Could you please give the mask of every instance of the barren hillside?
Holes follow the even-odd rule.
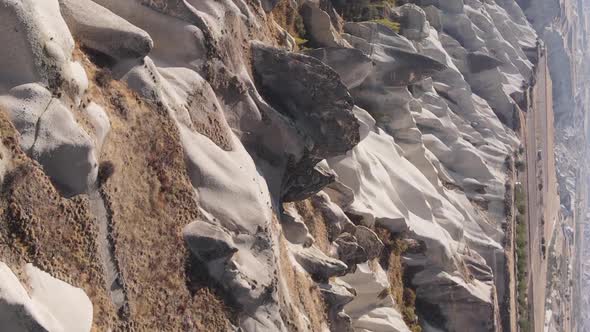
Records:
[[[447,331],[517,331],[518,310],[515,235],[520,208],[515,207],[524,156],[537,156],[525,137],[530,112],[540,112],[532,102],[552,81],[536,79],[545,44],[536,34],[545,25],[532,19],[534,7],[511,0],[422,0],[411,3],[375,0],[0,0],[0,183],[0,331]],[[556,124],[562,130],[571,116],[558,109]],[[554,57],[548,56],[555,99]],[[553,148],[548,148],[544,160],[552,160]],[[560,192],[573,190],[561,181]]]

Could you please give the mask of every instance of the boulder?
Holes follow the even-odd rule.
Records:
[[[461,13],[463,12],[464,4],[463,0],[438,0],[438,7],[443,11],[449,13]]]
[[[103,144],[111,128],[110,121],[107,114],[102,107],[93,102],[91,102],[83,111],[85,112],[93,127],[94,131],[92,134],[96,147],[97,155],[100,155],[100,151]]]
[[[361,51],[353,48],[328,48],[324,48],[314,49],[306,52],[306,54],[316,58],[332,68],[339,75],[342,82],[348,89],[352,89],[360,85],[370,73],[373,67],[373,61]]]
[[[498,278],[498,276],[495,276],[493,271],[491,267],[487,265],[485,260],[476,252],[471,252],[470,255],[463,255],[462,257],[469,272],[471,278],[484,282],[493,283],[495,277]]]
[[[309,166],[310,160],[304,158],[301,162],[286,173],[282,188],[282,196],[284,202],[300,201],[308,198],[322,189],[331,183],[335,181],[335,174],[328,168],[320,167],[320,163],[314,166],[310,165]]]
[[[459,275],[451,275],[429,267],[415,275],[412,282],[417,287],[416,296],[420,304],[417,315],[427,318],[428,323],[439,329],[447,331],[462,331],[464,327],[468,326],[475,331],[493,331],[498,328],[497,323],[499,318],[494,308],[495,304],[493,283],[485,282],[475,279],[469,280]]]
[[[337,246],[337,251],[339,259],[345,263],[351,268],[354,268],[356,264],[364,262],[368,260],[367,252],[357,243],[357,239],[349,233],[343,233],[334,241]]]
[[[379,264],[369,264],[368,262],[358,265],[354,273],[350,273],[343,277],[338,278],[334,281],[340,284],[355,291],[356,295],[353,300],[348,303],[344,306],[344,312],[351,317],[353,326],[355,331],[381,331],[404,332],[410,332],[392,297],[388,292],[390,286],[387,275]]]
[[[385,61],[381,63],[377,62],[375,73],[377,73],[374,79],[379,79],[384,84],[390,86],[405,86],[413,84],[433,75],[438,72],[443,71],[447,66],[430,57],[414,52],[410,52],[400,49],[390,47],[382,49]]]
[[[481,183],[481,182],[473,178],[464,178],[461,184],[462,187],[467,191],[477,192],[482,194],[485,193],[486,185]]]
[[[86,192],[89,186],[96,180],[97,164],[95,146],[88,134],[78,124],[68,109],[79,106],[82,94],[88,89],[88,81],[84,70],[80,64],[72,61],[72,52],[74,48],[74,40],[61,14],[58,0],[38,1],[24,1],[3,1],[0,7],[0,18],[5,28],[0,33],[0,42],[11,46],[9,51],[0,54],[0,104],[21,135],[21,148],[42,165],[44,170],[61,194],[68,197]],[[3,68],[9,68],[10,73],[5,73]]]
[[[495,68],[501,66],[503,62],[492,56],[484,53],[480,51],[470,52],[467,55],[467,61],[469,65],[470,72],[476,73],[487,70]]]
[[[279,2],[279,0],[260,0],[260,2],[264,11],[268,13],[272,11]]]
[[[438,31],[441,31],[443,27],[442,25],[441,12],[438,8],[432,5],[421,7],[424,12],[428,22],[431,27]]]
[[[408,3],[401,6],[396,9],[401,17],[401,31],[404,36],[410,40],[420,40],[426,38],[429,34],[430,26],[426,17],[424,10],[417,5]]]
[[[331,192],[333,196],[337,195],[333,188],[339,186],[338,182],[334,182],[324,189],[311,197],[311,200],[315,208],[322,212],[321,213],[328,226],[328,238],[332,240],[338,237],[342,232],[354,233],[355,226],[338,204],[332,201],[330,197],[326,192],[327,191]]]
[[[18,86],[10,89],[6,95],[0,96],[0,106],[6,113],[9,119],[19,133],[20,137],[19,144],[24,151],[29,151],[33,145],[36,139],[37,123],[40,117],[52,100],[52,93],[40,84],[31,83]]]
[[[210,261],[222,258],[228,258],[238,251],[238,249],[235,245],[232,236],[223,228],[217,225],[202,221],[195,221],[186,226],[183,230],[183,236],[187,245],[193,254],[205,261]]]
[[[348,315],[343,311],[343,307],[354,299],[355,293],[354,289],[350,289],[342,285],[334,283],[319,284],[320,290],[328,306],[328,318],[330,321],[330,325],[333,331],[349,332],[353,332],[352,321],[349,315]]]
[[[380,89],[384,86],[403,87],[420,81],[447,68],[446,65],[431,57],[420,54],[414,47],[409,40],[389,29],[377,24],[369,22],[347,23],[344,30],[356,38],[353,46],[364,52],[375,63],[371,73],[357,89]]]
[[[97,163],[95,145],[90,136],[78,124],[69,110],[62,104],[61,100],[52,97],[51,92],[37,84],[27,84],[10,89],[9,95],[0,96],[0,104],[6,111],[9,118],[21,135],[20,145],[25,152],[41,164],[45,172],[62,195],[69,197],[86,192],[91,184],[95,182],[98,170]]]
[[[96,181],[98,169],[95,146],[90,137],[77,123],[70,111],[58,99],[53,99],[38,120],[37,125],[36,138],[30,150],[29,154],[41,164],[45,172],[62,195],[69,197],[87,192],[89,187]]]
[[[37,1],[33,0],[13,1],[2,0],[0,4],[0,18],[3,28],[0,32],[0,45],[8,45],[0,55],[0,94],[4,93],[13,87],[24,84],[35,82],[42,82],[52,90],[64,81],[68,81],[71,77],[65,77],[63,72],[66,68],[72,50],[74,46],[74,41],[68,30],[67,26],[61,16],[57,0]]]
[[[119,16],[113,13],[109,10],[94,2],[89,0],[59,0],[61,12],[72,34],[85,46],[101,53],[105,54],[114,59],[142,58],[148,54],[153,46],[153,42],[150,36],[146,32],[131,24]]]
[[[320,8],[319,5],[311,1],[305,1],[301,7],[300,12],[304,22],[306,30],[310,37],[310,41],[317,47],[351,47],[340,35],[333,25],[329,14]]]
[[[49,331],[61,329],[60,324],[49,314],[41,308],[37,307],[30,298],[26,290],[21,284],[17,277],[5,263],[1,262],[0,265],[0,326],[7,331],[23,332],[28,331]]]
[[[25,272],[28,277],[28,284],[30,288],[30,295],[32,300],[36,305],[45,307],[60,324],[64,331],[90,331],[92,326],[93,312],[93,307],[91,301],[82,289],[74,287],[58,279],[30,264],[25,265]]]
[[[474,26],[465,13],[453,14],[446,13],[443,9],[441,13],[442,24],[444,32],[453,38],[464,48],[469,51],[481,49],[481,48],[486,46],[486,42],[484,38],[478,34],[477,27]]]
[[[255,42],[252,46],[254,72],[256,83],[262,93],[278,111],[294,121],[296,126],[308,139],[307,149],[311,157],[315,157],[320,159],[345,153],[359,142],[359,124],[352,112],[353,100],[337,73],[317,59],[305,55],[288,52]]]
[[[287,240],[292,243],[296,244],[300,244],[304,246],[304,247],[308,247],[312,245],[314,241],[314,239],[309,232],[309,230],[302,219],[296,208],[291,204],[284,204],[284,210],[280,217],[281,225],[284,234]]]
[[[331,309],[342,309],[342,307],[353,300],[356,294],[354,289],[348,288],[342,285],[334,283],[327,283],[325,284],[319,284],[320,289],[326,301]]]
[[[72,331],[90,331],[92,326],[93,306],[87,295],[81,290],[53,277],[30,264],[25,265],[25,274],[28,278],[28,291],[23,286],[16,276],[5,263],[0,262],[0,324],[2,330],[18,332],[37,331],[63,332]]]
[[[358,245],[362,247],[366,253],[368,260],[373,259],[379,257],[384,247],[384,245],[377,235],[373,231],[367,227],[360,225],[358,225],[355,230],[354,237],[356,238]]]
[[[290,138],[291,143],[295,139],[300,142],[298,148],[304,151],[286,155],[287,162],[281,185],[282,200],[290,201],[304,199],[317,192],[334,180],[333,174],[327,169],[315,165],[326,157],[344,154],[360,141],[358,121],[352,112],[353,104],[352,98],[336,72],[320,61],[310,56],[283,51],[255,42],[252,46],[254,73],[255,82],[261,93],[272,107],[271,112],[280,112],[282,119],[286,117],[297,131],[294,138]]]
[[[344,37],[348,40],[353,47],[361,50],[370,57],[372,57],[373,48],[372,44],[380,44],[410,51],[416,51],[416,50],[412,43],[406,38],[402,36],[387,26],[373,22],[347,22],[343,27],[345,33]]]
[[[4,179],[6,174],[12,167],[12,153],[10,152],[8,144],[5,145],[4,143],[0,141],[0,183],[4,183]],[[0,184],[0,188],[2,187]]]
[[[317,281],[326,281],[332,277],[344,275],[349,267],[341,261],[328,256],[315,246],[312,246],[308,248],[298,248],[294,249],[294,255],[297,262]]]

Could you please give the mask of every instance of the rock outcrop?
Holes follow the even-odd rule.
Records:
[[[90,331],[92,326],[92,303],[83,291],[53,277],[30,264],[23,268],[28,279],[22,283],[6,264],[0,261],[0,298],[2,313],[0,317],[0,323],[3,329],[14,331]]]

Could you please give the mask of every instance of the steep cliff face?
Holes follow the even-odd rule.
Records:
[[[0,316],[0,323],[70,331],[74,320],[83,331],[88,329],[294,331],[499,331],[506,322],[507,290],[505,230],[509,218],[505,198],[512,179],[508,167],[518,143],[519,108],[532,72],[537,37],[517,3],[511,1],[442,0],[393,5],[389,0],[353,6],[346,1],[58,0],[0,0],[0,42],[8,48],[0,56],[0,242],[2,310],[12,314]],[[75,296],[60,298],[61,287],[73,287]],[[35,279],[51,280],[39,295]],[[64,318],[63,313],[75,307],[81,311]],[[80,304],[92,303],[93,317]],[[23,291],[6,292],[18,284]],[[34,297],[52,298],[49,304]]]

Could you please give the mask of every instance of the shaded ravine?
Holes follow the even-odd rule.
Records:
[[[126,302],[126,298],[120,277],[118,265],[117,266],[114,250],[114,244],[110,235],[109,226],[109,218],[106,206],[102,196],[98,188],[92,188],[89,192],[90,208],[95,217],[98,233],[98,237],[97,241],[100,260],[103,266],[106,286],[110,294],[111,299],[115,307],[118,312],[122,309]]]

